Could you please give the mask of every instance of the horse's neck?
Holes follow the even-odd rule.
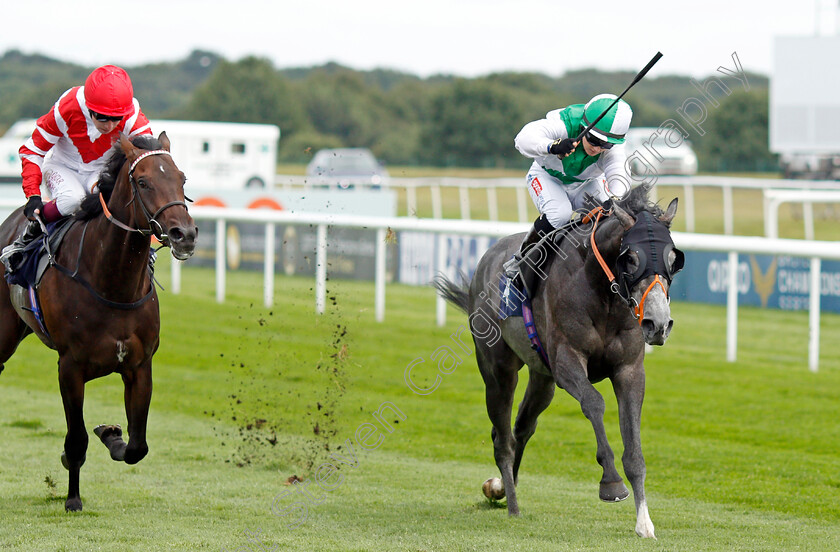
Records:
[[[104,213],[91,222],[90,226],[86,231],[84,247],[92,257],[90,281],[98,289],[113,289],[117,295],[129,296],[127,300],[135,298],[136,294],[148,292],[148,258],[151,239],[136,232],[128,232],[107,219]],[[137,228],[131,205],[126,206],[130,200],[117,195],[109,204],[109,209],[115,219],[132,228]]]
[[[601,223],[594,241],[594,248],[591,228],[588,234],[574,236],[574,240],[567,238],[562,250],[567,256],[555,259],[553,269],[562,272],[558,277],[573,280],[575,286],[587,286],[595,293],[587,295],[599,301],[611,297],[609,279],[595,252],[596,247],[602,259],[610,271],[614,271],[615,260],[618,255],[621,242],[621,234],[614,227],[618,222],[610,219]]]

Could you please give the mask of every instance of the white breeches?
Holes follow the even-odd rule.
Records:
[[[548,220],[556,229],[570,220],[574,210],[584,207],[584,200],[587,193],[602,202],[609,199],[610,195],[607,190],[607,183],[603,174],[597,177],[589,179],[583,182],[566,185],[546,172],[541,168],[532,167],[527,174],[526,179],[531,197],[539,212],[545,215]]]
[[[47,189],[51,198],[55,200],[58,211],[63,215],[70,215],[75,213],[79,208],[84,198],[91,193],[91,188],[98,180],[99,174],[98,170],[91,172],[77,172],[57,163],[52,163],[48,160],[43,163],[42,169],[43,179],[42,183]]]

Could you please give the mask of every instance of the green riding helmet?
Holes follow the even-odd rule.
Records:
[[[624,143],[626,133],[629,129],[632,117],[632,111],[629,105],[623,100],[619,100],[595,125],[590,131],[596,138],[616,144]],[[589,102],[585,104],[583,118],[583,129],[587,126],[607,109],[618,96],[611,94],[601,94],[592,98]]]

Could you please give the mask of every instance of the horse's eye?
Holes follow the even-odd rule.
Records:
[[[141,177],[137,182],[139,187],[142,189],[147,189],[151,187],[146,179]]]
[[[685,260],[683,252],[675,248],[671,248],[668,252],[667,261],[669,269],[669,274],[673,276],[684,268]]]
[[[631,274],[638,270],[640,264],[638,254],[634,251],[630,251],[626,256],[626,268],[627,272]]]

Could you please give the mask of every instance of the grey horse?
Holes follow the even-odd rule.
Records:
[[[583,412],[593,426],[597,443],[596,459],[603,469],[598,496],[607,503],[623,500],[630,494],[617,470],[604,427],[605,400],[592,384],[609,377],[617,397],[624,450],[622,464],[633,489],[637,516],[635,531],[640,537],[655,537],[645,498],[644,485],[646,470],[640,439],[640,420],[645,388],[644,357],[646,344],[663,345],[671,330],[669,292],[672,276],[683,267],[683,255],[672,243],[669,228],[678,208],[675,198],[665,211],[649,201],[646,188],[637,187],[608,211],[599,208],[581,218],[559,241],[551,234],[529,253],[550,255],[531,299],[533,318],[545,356],[531,343],[522,319],[499,312],[501,265],[516,252],[523,235],[509,236],[498,241],[482,256],[471,282],[454,283],[440,274],[433,282],[439,294],[468,314],[476,350],[477,362],[486,387],[486,407],[493,426],[491,435],[509,515],[519,515],[515,486],[524,448],[535,431],[538,417],[551,403],[557,385],[579,401]],[[511,432],[511,414],[518,373],[525,363],[530,368],[527,388]]]

